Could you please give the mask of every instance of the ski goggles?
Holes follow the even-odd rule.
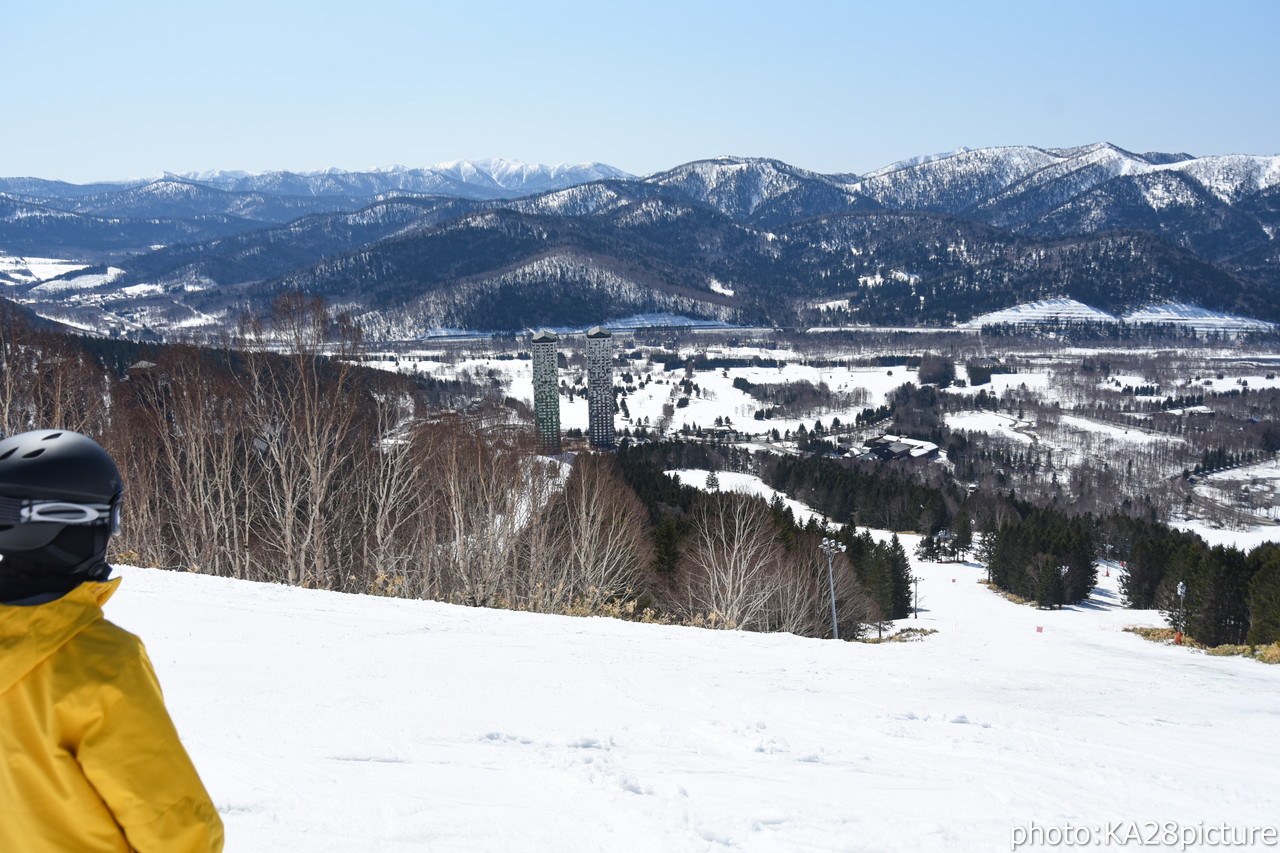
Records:
[[[87,504],[59,501],[47,501],[27,499],[17,499],[0,496],[0,526],[33,523],[55,523],[69,525],[111,524],[113,533],[118,533],[120,525],[119,512],[120,503],[118,499],[108,504]]]

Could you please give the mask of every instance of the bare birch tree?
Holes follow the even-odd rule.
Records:
[[[447,574],[447,589],[452,599],[478,606],[491,606],[514,599],[518,593],[510,569],[515,564],[521,533],[531,516],[529,478],[537,474],[529,454],[522,454],[471,432],[442,433],[435,474],[440,500],[435,536]]]
[[[29,322],[10,306],[0,303],[0,435],[9,435],[35,429],[65,429],[100,436],[103,423],[103,402],[108,392],[105,375],[83,349],[75,345],[64,335],[33,328]]]
[[[693,528],[680,569],[681,585],[678,605],[687,619],[707,618],[714,626],[732,629],[758,630],[766,624],[771,600],[776,596],[778,585],[777,565],[783,555],[767,505],[760,499],[732,493],[719,493],[704,500],[693,512]]]
[[[373,405],[377,439],[360,459],[352,482],[360,497],[361,532],[364,544],[363,571],[374,588],[396,593],[430,597],[440,592],[434,573],[422,571],[430,562],[422,530],[430,527],[430,514],[436,511],[431,492],[424,480],[432,459],[430,452],[433,444],[420,424],[415,423],[413,401],[408,395],[391,388],[376,391]]]
[[[262,326],[250,328],[246,343],[257,344],[250,349],[247,412],[253,430],[260,469],[259,497],[265,558],[269,561],[261,570],[292,584],[326,587],[343,584],[352,551],[338,533],[350,505],[336,485],[341,471],[350,465],[359,440],[355,427],[362,408],[350,360],[359,332],[340,318],[335,325],[323,300],[289,292],[275,301],[268,334]],[[287,357],[273,357],[264,346],[274,339],[288,347]],[[334,332],[338,343],[326,356],[324,344]]]
[[[555,530],[555,544],[551,561],[540,574],[544,595],[551,596],[544,607],[563,610],[569,604],[594,613],[604,601],[624,597],[637,589],[652,558],[646,509],[623,479],[612,456],[604,454],[579,455],[564,486],[563,496],[549,502],[545,522]]]

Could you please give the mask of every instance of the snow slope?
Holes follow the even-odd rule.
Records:
[[[1231,315],[1177,302],[1168,302],[1144,307],[1131,312],[1124,317],[1125,322],[1136,324],[1172,324],[1192,327],[1199,333],[1216,332],[1239,334],[1252,331],[1264,331],[1275,327],[1273,323]]]
[[[939,630],[922,642],[872,645],[462,608],[435,603],[364,597],[129,567],[107,616],[145,639],[178,726],[227,824],[228,851],[327,851],[894,851],[1007,849],[1016,827],[1175,820],[1250,826],[1275,822],[1280,770],[1280,667],[1151,644],[1118,628],[1157,617],[1116,609],[1115,577],[1107,578],[1088,605],[1049,613],[1009,603],[976,582],[984,571],[973,565],[919,565],[922,614],[910,624]]]
[[[9,283],[25,284],[54,278],[69,272],[85,268],[86,264],[73,261],[59,259],[20,257],[8,255],[0,251],[0,284]]]
[[[1074,322],[1079,323],[1097,322],[1102,323],[1114,323],[1117,319],[1112,315],[1070,298],[1054,298],[1022,304],[998,311],[981,315],[959,325],[963,327],[979,328],[985,325],[1001,324],[1030,325],[1040,323]]]
[[[1120,318],[1070,298],[1055,298],[1020,304],[1003,310],[977,316],[963,323],[958,324],[958,328],[976,328],[996,324],[1033,325],[1047,323],[1113,323],[1121,321],[1134,325],[1171,324],[1193,328],[1199,333],[1241,334],[1273,328],[1274,324],[1259,320],[1227,314],[1184,303],[1168,302],[1136,308]]]
[[[812,519],[821,524],[829,524],[831,519],[765,484],[759,477],[749,474],[727,471],[715,472],[720,485],[716,491],[738,493],[759,497],[767,502],[771,502],[778,497],[791,512],[793,517],[798,524],[805,525]],[[708,492],[707,479],[710,471],[706,469],[678,469],[665,472],[682,484]]]

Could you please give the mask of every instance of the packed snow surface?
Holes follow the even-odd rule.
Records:
[[[1034,324],[1052,322],[1087,322],[1110,323],[1117,322],[1117,317],[1070,298],[1055,298],[1021,304],[1010,308],[978,316],[960,325],[964,327],[978,327],[997,324]]]
[[[1158,622],[1158,614],[1120,610],[1114,572],[1083,606],[1045,612],[1007,602],[977,582],[985,572],[974,564],[917,564],[922,614],[906,625],[939,630],[920,642],[874,645],[464,608],[436,603],[359,596],[128,567],[107,616],[146,641],[177,725],[227,825],[228,850],[247,851],[793,851],[1006,851],[1019,827],[1169,822],[1252,826],[1274,824],[1280,773],[1280,668],[1150,643],[1119,630],[1125,624]]]

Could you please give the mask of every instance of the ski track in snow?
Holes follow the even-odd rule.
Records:
[[[919,564],[921,614],[898,625],[939,630],[921,642],[872,645],[463,608],[439,603],[356,596],[129,567],[106,615],[146,641],[180,731],[226,821],[229,851],[577,851],[1002,850],[1016,826],[1164,820],[1251,825],[1274,823],[1280,772],[1280,668],[1149,643],[1119,628],[1161,621],[1156,613],[1121,610],[1114,571],[1084,605],[1049,612],[1011,604],[977,583],[985,571],[974,564]],[[902,536],[909,554],[919,540]]]

